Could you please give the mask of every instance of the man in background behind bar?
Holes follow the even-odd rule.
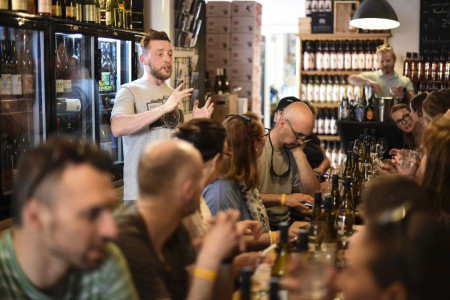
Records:
[[[375,95],[378,97],[387,97],[394,96],[401,99],[405,99],[409,101],[411,99],[415,96],[413,86],[410,79],[397,73],[394,69],[395,66],[396,56],[392,47],[388,43],[377,47],[378,62],[379,66],[377,71],[369,72],[364,72],[358,75],[350,75],[348,79],[349,83],[356,85],[367,85],[372,87]]]
[[[21,162],[15,183],[13,207],[14,211],[14,227],[4,232],[0,240],[0,299],[138,299],[126,261],[117,246],[109,242],[118,233],[112,214],[112,208],[116,200],[109,173],[112,163],[108,155],[100,151],[92,144],[78,140],[54,139],[30,151]]]
[[[173,130],[184,121],[183,112],[181,108],[182,99],[191,95],[193,88],[182,90],[183,84],[181,84],[174,90],[168,86],[165,81],[170,78],[172,73],[173,51],[170,40],[165,32],[151,30],[141,39],[142,53],[139,58],[144,68],[144,76],[139,79],[121,86],[117,93],[111,116],[111,130],[116,137],[123,136],[124,154],[124,202],[136,200],[138,195],[137,174],[138,159],[141,152],[147,144],[160,139],[170,138]],[[198,108],[198,100],[195,101],[192,113],[192,118],[210,117],[214,108],[209,98],[204,107]]]

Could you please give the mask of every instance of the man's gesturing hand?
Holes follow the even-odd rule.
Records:
[[[191,96],[190,95],[193,90],[192,88],[183,90],[181,90],[183,86],[182,82],[173,92],[167,101],[166,101],[163,106],[165,114],[166,113],[172,112],[178,105],[183,98]]]
[[[211,97],[209,97],[206,102],[204,106],[201,108],[198,107],[199,103],[199,100],[195,100],[192,113],[192,117],[195,118],[211,118],[211,116],[214,110],[214,105],[215,104],[211,103]]]

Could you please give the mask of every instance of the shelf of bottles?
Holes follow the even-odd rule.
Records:
[[[450,88],[450,52],[447,53],[435,51],[425,51],[419,55],[418,53],[412,52],[414,53],[407,52],[406,59],[404,62],[403,71],[403,75],[411,79],[416,93],[432,92],[432,91],[444,88]]]
[[[57,18],[94,24],[100,24],[113,27],[127,29],[133,29],[132,22],[132,0],[37,0],[33,1],[25,0],[0,0],[0,10],[8,10]]]
[[[306,100],[312,103],[317,107],[337,107],[342,99],[346,97],[351,100],[356,100],[362,96],[362,90],[361,86],[348,84],[347,75],[338,76],[338,75],[320,75],[311,76],[307,75],[302,77],[301,88],[301,99]]]
[[[338,109],[336,108],[319,108],[315,123],[313,130],[313,133],[317,134],[321,140],[336,140],[336,141],[340,140],[337,130],[336,121],[337,121]]]
[[[8,194],[11,190],[20,157],[32,147],[40,143],[43,139],[43,117],[42,96],[45,91],[41,90],[43,53],[42,43],[44,32],[10,27],[0,27],[0,69],[1,77],[0,100],[1,170],[1,190],[3,195]]]
[[[119,162],[122,160],[122,138],[117,138],[112,134],[110,121],[116,93],[120,85],[131,82],[131,41],[127,41],[105,38],[98,38],[99,49],[101,50],[101,78],[99,82],[100,102],[99,114],[100,126],[100,148],[110,153],[114,161]]]
[[[377,69],[378,62],[378,58],[376,54],[376,47],[381,44],[386,43],[390,33],[376,34],[368,34],[348,33],[346,34],[303,34],[299,35],[300,41],[300,66],[299,70],[300,84],[300,94],[302,98],[319,104],[322,106],[328,106],[335,107],[342,99],[344,95],[351,99],[357,98],[360,93],[360,89],[347,84],[347,76],[366,71],[373,71]]]

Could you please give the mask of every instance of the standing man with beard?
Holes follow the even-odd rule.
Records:
[[[378,62],[379,66],[378,65],[379,70],[371,72],[364,72],[358,75],[350,75],[348,79],[349,83],[356,85],[367,85],[372,87],[374,92],[377,97],[385,97],[394,96],[398,98],[404,98],[409,101],[411,99],[415,96],[413,86],[410,79],[397,73],[394,69],[396,57],[392,47],[388,43],[377,47]]]
[[[116,137],[123,136],[124,150],[124,202],[136,200],[138,195],[137,174],[138,159],[141,152],[147,144],[160,139],[170,138],[174,129],[183,122],[183,111],[178,107],[182,99],[190,96],[193,88],[182,90],[183,84],[179,85],[175,90],[167,86],[165,81],[170,78],[172,72],[173,50],[170,40],[165,32],[151,30],[141,39],[142,52],[140,60],[144,67],[144,74],[142,78],[121,86],[117,93],[111,117],[111,126],[112,132]],[[214,108],[209,98],[204,107],[198,108],[198,100],[195,101],[192,113],[192,118],[210,117]]]

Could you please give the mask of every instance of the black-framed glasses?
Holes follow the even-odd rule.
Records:
[[[306,135],[302,133],[296,132],[295,131],[292,126],[290,122],[286,116],[285,119],[291,130],[294,135],[295,139],[300,141],[303,142],[307,142],[306,137]]]
[[[273,167],[273,155],[274,149],[270,136],[270,134],[266,136],[270,137],[269,138],[269,140],[271,147],[271,155],[270,170],[270,174],[279,177],[285,177],[289,175],[291,169],[291,165],[290,158],[288,151],[286,147],[284,147],[285,153],[288,158],[288,167],[287,171],[280,175],[276,173]]]
[[[410,113],[406,113],[404,114],[403,114],[401,119],[395,121],[396,125],[398,126],[406,124],[407,120],[409,120],[410,116]]]
[[[264,128],[264,131],[262,136],[260,137],[267,137],[270,133],[271,129],[267,128]]]

